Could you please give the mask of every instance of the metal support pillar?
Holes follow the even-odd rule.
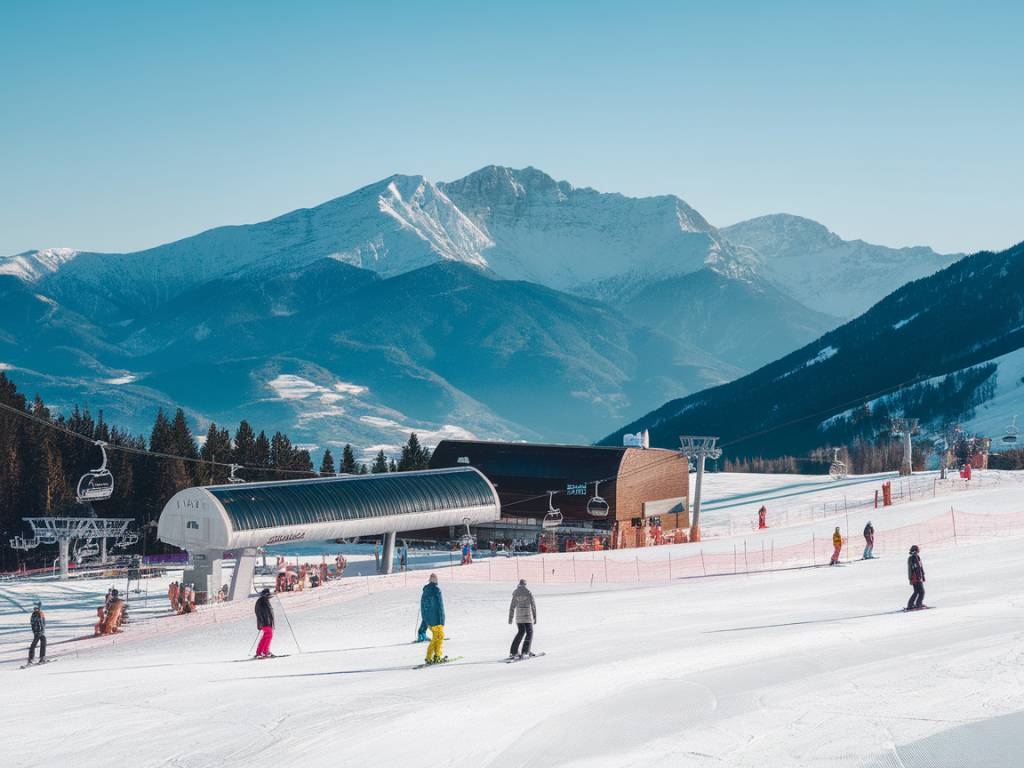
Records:
[[[390,532],[385,535],[384,545],[381,566],[381,572],[385,574],[389,574],[393,572],[396,536],[396,532]]]
[[[221,587],[221,580],[222,551],[197,552],[192,553],[193,568],[184,571],[182,579],[183,583],[191,583],[197,592],[206,592],[206,600],[212,600]]]
[[[59,554],[60,580],[67,580],[69,577],[69,551],[70,539],[66,537],[60,537],[58,540]]]
[[[689,537],[690,541],[701,541],[700,524],[701,497],[702,483],[706,458],[716,459],[721,456],[722,450],[716,447],[718,437],[706,436],[680,436],[681,453],[696,462],[696,484],[693,505],[693,515]]]
[[[107,544],[107,537],[100,537],[100,564],[106,564],[108,559]]]
[[[235,551],[235,568],[230,583],[227,600],[232,601],[239,599],[247,599],[253,591],[254,572],[257,558],[257,551],[254,547]]]

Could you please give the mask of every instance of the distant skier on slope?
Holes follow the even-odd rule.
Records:
[[[522,578],[513,593],[509,609],[508,620],[510,626],[515,620],[518,630],[511,645],[509,659],[535,656],[531,651],[533,635],[533,630],[537,617],[537,611],[534,598],[527,586],[526,580]],[[519,649],[521,640],[523,642],[521,654]]]
[[[839,563],[840,554],[843,542],[840,527],[836,526],[832,539],[834,547],[834,551],[829,565],[835,565]]]
[[[871,521],[868,521],[864,529],[863,534],[865,541],[865,547],[863,555],[863,559],[873,559],[874,529]]]
[[[919,548],[916,544],[910,548],[908,560],[908,578],[913,588],[913,592],[908,602],[906,610],[914,610],[923,608],[925,573],[919,553]]]
[[[273,636],[274,622],[274,614],[271,602],[271,594],[269,588],[264,588],[261,592],[255,606],[255,612],[258,630],[262,633],[256,651],[255,658],[260,659],[271,656],[270,647]]]
[[[46,657],[45,614],[43,613],[40,601],[35,601],[33,609],[30,619],[30,624],[33,634],[33,639],[29,649],[28,664],[32,664],[34,660],[36,647],[39,646],[40,650],[39,663],[46,663]]]
[[[427,648],[425,660],[426,665],[446,662],[448,657],[442,656],[443,650],[445,614],[442,594],[438,584],[437,574],[431,574],[427,583],[423,588],[420,605],[422,620],[431,631],[431,639]]]

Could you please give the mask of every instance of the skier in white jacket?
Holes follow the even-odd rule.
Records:
[[[533,635],[533,628],[537,620],[537,611],[534,597],[526,585],[525,579],[521,579],[513,594],[509,610],[509,624],[516,623],[518,630],[511,646],[509,658],[526,658],[534,656],[531,650]],[[520,654],[520,645],[522,641],[522,651]]]

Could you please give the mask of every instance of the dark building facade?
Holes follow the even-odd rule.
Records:
[[[548,491],[555,491],[551,504],[562,512],[561,524],[549,533],[558,540],[560,550],[566,548],[566,541],[584,542],[598,536],[604,546],[643,546],[658,540],[677,539],[689,525],[689,480],[687,459],[675,451],[634,447],[558,445],[480,441],[444,440],[435,448],[429,467],[434,468],[472,466],[484,474],[496,488],[501,502],[501,524],[480,527],[481,539],[489,535],[503,540],[536,538],[548,508]],[[608,508],[592,502],[596,496],[603,499]]]

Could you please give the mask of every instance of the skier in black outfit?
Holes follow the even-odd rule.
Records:
[[[255,611],[258,629],[261,633],[256,652],[256,658],[260,659],[273,656],[269,649],[273,637],[274,623],[274,613],[270,602],[271,598],[270,590],[265,588],[261,591],[260,598],[256,600]]]
[[[30,622],[33,635],[33,639],[30,647],[28,659],[29,664],[33,663],[37,644],[40,649],[39,663],[46,663],[46,657],[45,616],[41,607],[41,602],[36,601],[31,615]]]
[[[919,555],[919,546],[913,545],[910,549],[910,553],[908,559],[908,578],[913,588],[913,592],[907,605],[907,610],[915,610],[922,607],[925,593],[924,587],[925,577],[925,573],[921,559]]]

